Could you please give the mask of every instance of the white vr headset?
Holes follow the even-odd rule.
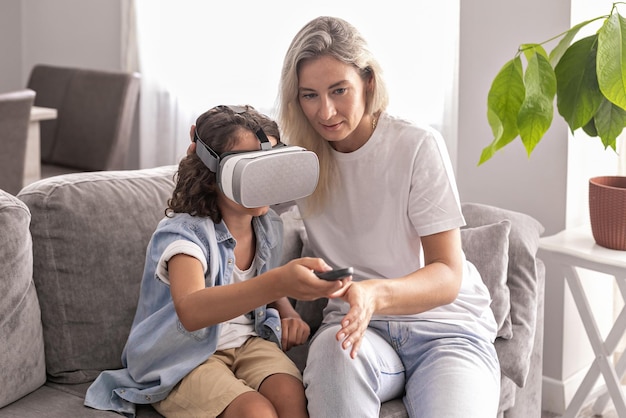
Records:
[[[247,208],[253,208],[283,203],[308,196],[313,193],[317,185],[319,174],[319,161],[315,153],[298,146],[289,146],[281,144],[273,148],[263,130],[259,129],[256,134],[261,144],[261,151],[246,151],[226,152],[220,156],[213,150],[195,132],[196,153],[209,170],[215,173],[220,188],[227,197]]]

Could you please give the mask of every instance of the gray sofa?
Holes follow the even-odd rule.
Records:
[[[69,174],[42,180],[26,187],[16,197],[0,190],[0,293],[0,413],[0,417],[91,417],[118,416],[112,412],[97,411],[83,406],[83,396],[90,383],[101,370],[121,367],[120,355],[132,321],[142,273],[146,245],[158,221],[164,215],[164,208],[173,186],[174,165],[152,169]],[[500,324],[500,336],[495,343],[502,366],[500,417],[540,417],[542,367],[544,270],[541,261],[535,258],[539,237],[544,230],[537,221],[527,215],[485,205],[465,203],[462,208],[469,226],[463,230],[463,245],[468,257],[484,275],[494,299],[492,306]],[[296,212],[284,206],[276,208],[284,219],[285,232],[284,260],[306,253],[306,235]],[[324,299],[313,302],[294,301],[296,307],[314,330],[319,325]],[[400,399],[383,404],[380,417],[405,417],[406,413]],[[304,365],[307,347],[301,345],[288,353],[299,366]],[[138,417],[159,416],[151,406],[138,407]]]

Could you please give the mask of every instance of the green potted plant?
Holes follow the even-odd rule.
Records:
[[[557,110],[572,132],[581,129],[589,136],[599,138],[605,149],[615,152],[617,138],[626,125],[626,19],[619,14],[617,6],[625,2],[615,2],[609,14],[579,23],[568,30],[539,44],[521,44],[514,58],[504,64],[493,81],[487,98],[487,118],[493,133],[493,142],[483,149],[478,165],[485,163],[500,149],[520,137],[529,157],[552,123],[555,97]],[[626,177],[614,176],[590,178],[590,215],[593,235],[598,244],[613,249],[626,250]],[[592,35],[575,40],[580,30],[589,24],[601,20],[602,24],[598,31]],[[550,53],[546,52],[543,45],[560,39]]]

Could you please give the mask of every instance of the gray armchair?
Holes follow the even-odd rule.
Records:
[[[0,188],[16,196],[23,186],[28,130],[31,110],[35,97],[35,92],[28,89],[0,94],[0,144],[2,148],[0,155]]]
[[[41,174],[43,178],[71,172],[125,169],[126,156],[130,147],[132,130],[140,84],[139,74],[120,72],[41,65],[37,65],[32,70],[27,86],[36,92],[35,105],[57,109],[57,120],[44,121],[41,125]]]

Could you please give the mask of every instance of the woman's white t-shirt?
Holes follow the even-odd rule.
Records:
[[[307,245],[314,255],[321,257],[333,267],[353,266],[355,270],[354,280],[400,277],[424,267],[420,237],[464,226],[465,222],[461,210],[454,176],[447,151],[441,135],[434,130],[383,113],[373,134],[365,145],[351,153],[333,152],[338,168],[337,183],[330,195],[327,204],[320,213],[304,217],[308,240]],[[416,319],[458,324],[494,340],[496,333],[496,323],[491,310],[489,292],[475,267],[467,261],[459,294],[454,302],[419,314],[399,316],[373,316],[373,320],[377,319],[403,321]],[[331,299],[325,311],[325,322],[339,322],[350,307],[340,299]]]

